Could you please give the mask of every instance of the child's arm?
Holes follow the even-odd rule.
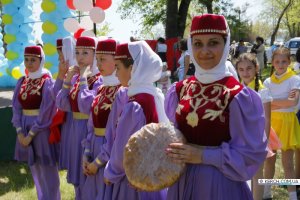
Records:
[[[297,105],[298,104],[299,96],[299,91],[298,89],[294,89],[290,91],[289,98],[287,99],[274,99],[272,102],[272,110],[274,110],[274,108],[280,109],[285,108],[289,108]]]

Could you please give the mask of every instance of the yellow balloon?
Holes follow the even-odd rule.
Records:
[[[12,16],[8,14],[4,14],[2,17],[2,20],[5,25],[12,24],[13,22],[13,17]]]
[[[1,3],[4,5],[12,3],[13,0],[1,0]]]
[[[4,75],[2,74],[4,73],[0,72],[0,77]]]
[[[51,62],[47,61],[46,63],[45,61],[44,67],[48,69],[50,69],[53,65]]]
[[[56,4],[54,2],[50,1],[46,1],[44,0],[41,5],[42,10],[47,13],[49,13],[55,10],[56,10]]]
[[[11,73],[13,78],[18,79],[23,76],[20,70],[20,67],[17,66],[12,69],[12,73]]]
[[[12,43],[16,41],[16,36],[12,34],[6,34],[4,37],[4,42],[8,44]]]
[[[57,71],[56,73],[55,73],[52,75],[53,79],[57,79],[58,73]]]
[[[45,21],[42,26],[42,30],[47,34],[52,34],[56,32],[57,30],[57,25],[49,21]]]
[[[6,58],[9,60],[13,60],[19,57],[18,53],[17,53],[13,51],[7,51],[6,54]]]
[[[44,44],[43,48],[45,55],[51,56],[52,55],[53,55],[57,53],[56,46],[50,43],[45,43],[47,44]]]

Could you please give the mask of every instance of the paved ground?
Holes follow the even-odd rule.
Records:
[[[5,107],[11,106],[12,103],[13,91],[14,88],[0,88],[0,108]]]

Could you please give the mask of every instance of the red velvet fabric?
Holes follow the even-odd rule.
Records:
[[[149,94],[145,93],[141,93],[130,97],[129,101],[131,102],[135,102],[134,101],[140,104],[143,110],[146,120],[146,124],[153,123],[158,123],[158,116],[155,104],[155,101],[153,96]]]
[[[182,131],[188,142],[191,143],[206,146],[219,146],[222,142],[226,142],[230,140],[229,119],[229,112],[228,107],[234,96],[242,90],[243,86],[233,77],[226,77],[220,80],[210,84],[206,84],[200,83],[194,76],[186,80],[176,84],[176,91],[178,96],[179,102],[176,112],[176,120],[178,124],[178,128]],[[193,124],[188,116],[193,116],[195,120],[195,113],[198,118],[198,123]]]
[[[112,39],[106,39],[108,40],[103,40],[98,42],[96,50],[96,53],[107,54],[115,54],[116,52],[116,41]]]
[[[84,37],[79,37],[76,42],[76,48],[87,47],[89,47],[95,49],[96,43],[95,45],[95,40],[93,38],[89,37],[82,36]]]
[[[25,77],[21,85],[21,87],[20,91],[18,95],[18,99],[23,109],[39,109],[42,99],[42,94],[43,86],[45,81],[51,77],[47,74],[44,74],[41,78],[35,79],[30,79],[29,77]]]
[[[65,117],[66,113],[64,111],[57,109],[56,113],[53,118],[50,127],[49,143],[51,144],[58,143],[60,142],[61,134],[61,126],[65,121]]]

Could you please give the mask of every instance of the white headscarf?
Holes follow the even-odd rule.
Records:
[[[62,47],[62,51],[64,58],[65,61],[69,60],[69,66],[77,66],[78,64],[77,65],[75,50],[76,42],[74,38],[70,36],[63,38],[62,42],[63,46]]]
[[[209,70],[206,70],[202,68],[201,67],[196,61],[193,54],[191,41],[191,37],[189,37],[188,42],[188,51],[190,55],[190,57],[193,62],[195,66],[195,76],[197,80],[203,83],[211,83],[220,80],[225,77],[234,75],[230,72],[230,71],[226,63],[230,48],[230,30],[226,21],[227,33],[227,37],[226,42],[221,60],[220,61],[215,67]]]
[[[131,78],[129,81],[128,96],[132,96],[139,93],[145,93],[150,94],[154,96],[157,113],[159,122],[163,122],[168,123],[169,121],[165,113],[164,106],[164,96],[160,89],[155,87],[153,83],[160,79],[162,71],[162,62],[160,58],[151,48],[145,41],[137,41],[128,43],[129,52],[134,61],[133,66],[131,73]]]
[[[35,79],[40,78],[45,74],[47,74],[52,78],[51,72],[48,70],[44,68],[45,59],[45,55],[43,50],[42,47],[38,46],[41,50],[41,60],[40,65],[38,70],[34,72],[29,72],[28,70],[28,77],[31,79]]]
[[[108,76],[102,76],[103,84],[103,86],[115,86],[120,84],[119,80],[116,76],[116,71],[114,71],[113,74],[112,74]]]

